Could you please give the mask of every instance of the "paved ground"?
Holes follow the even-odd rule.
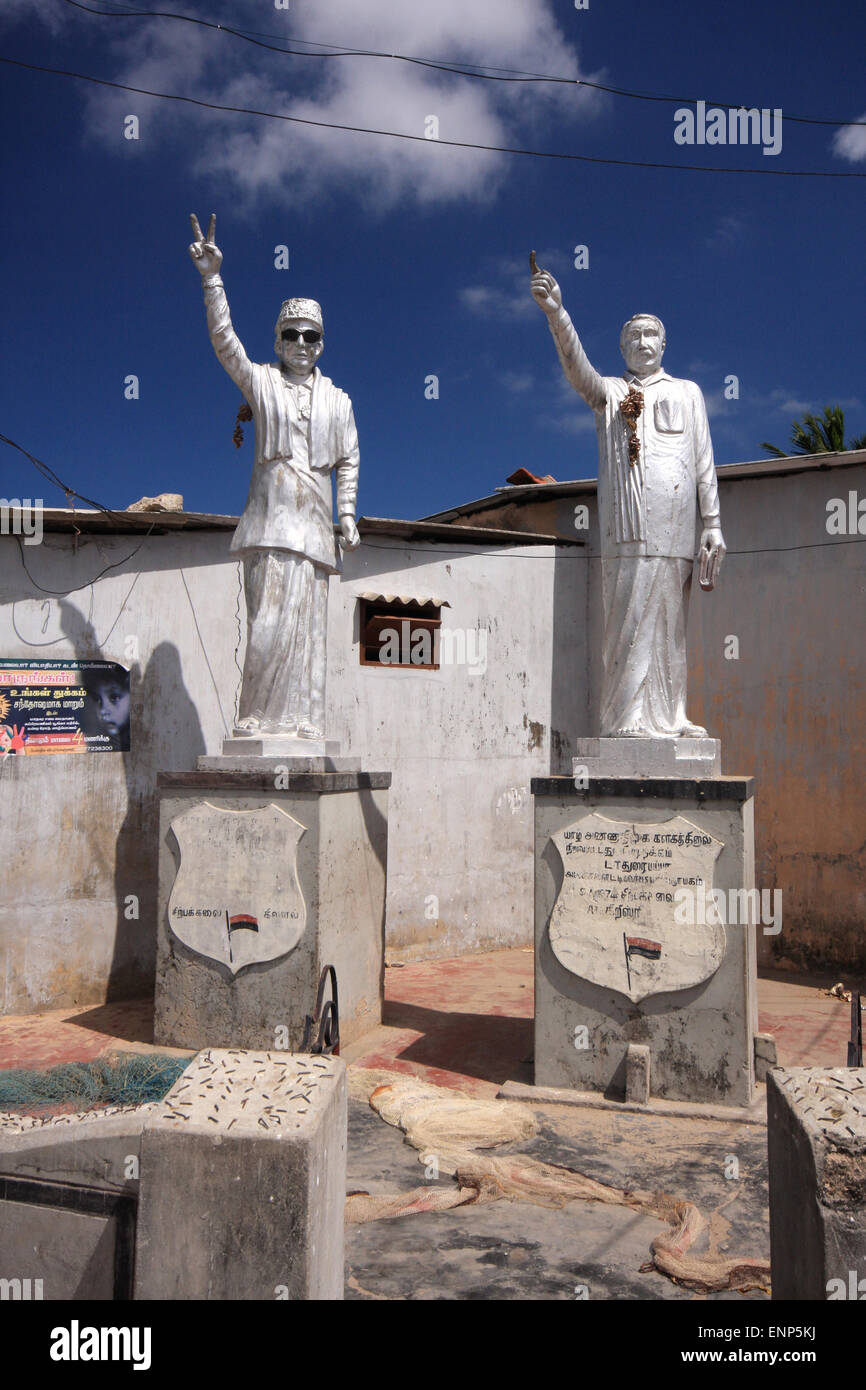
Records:
[[[689,1299],[697,1297],[656,1272],[640,1274],[661,1222],[625,1209],[578,1201],[559,1211],[505,1201],[347,1228],[347,1296],[358,1300],[575,1299],[582,1286],[595,1299]],[[709,1220],[709,1229],[693,1251],[769,1258],[765,1129],[761,1127],[545,1105],[533,1107],[541,1131],[517,1150],[616,1185],[658,1189],[694,1202]],[[407,1072],[478,1097],[491,1097],[506,1080],[531,1081],[533,951],[510,950],[452,960],[392,966],[386,970],[386,1007],[383,1025],[342,1052],[349,1065]],[[71,1060],[91,1060],[109,1051],[152,1049],[152,1013],[149,1001],[137,1001],[0,1020],[0,1067],[44,1067]],[[782,1064],[844,1064],[851,1007],[822,993],[831,977],[795,977],[777,971],[759,982],[760,1027],[776,1035]],[[378,1193],[402,1193],[425,1184],[424,1167],[402,1137],[361,1102],[349,1103],[349,1188]],[[720,1293],[711,1298],[738,1299],[743,1295]]]
[[[360,1299],[459,1300],[693,1299],[698,1297],[657,1272],[639,1272],[649,1259],[651,1241],[664,1230],[661,1222],[626,1208],[577,1201],[558,1211],[502,1200],[488,1205],[393,1219],[347,1228],[347,1297]],[[709,1220],[709,1229],[692,1251],[769,1259],[765,1134],[764,1128],[623,1115],[553,1105],[533,1107],[541,1123],[540,1133],[527,1143],[505,1149],[578,1170],[604,1183],[660,1190],[692,1200]],[[349,1126],[350,1186],[374,1193],[404,1192],[424,1185],[424,1168],[415,1152],[365,1105],[351,1102]],[[765,1298],[759,1291],[745,1295],[727,1292],[707,1296],[715,1299]],[[732,1156],[737,1159],[738,1178],[727,1179]]]

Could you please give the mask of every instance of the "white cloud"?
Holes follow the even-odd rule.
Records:
[[[521,395],[536,390],[536,381],[534,375],[530,372],[521,372],[507,369],[500,377],[501,383],[509,393]]]
[[[493,198],[513,160],[504,154],[449,147],[424,138],[428,117],[437,117],[439,139],[498,146],[523,143],[546,115],[579,124],[599,110],[601,99],[589,90],[568,85],[498,82],[460,77],[412,64],[365,57],[292,58],[264,52],[232,37],[169,20],[126,21],[122,40],[111,39],[117,63],[103,75],[126,84],[315,121],[397,132],[421,138],[404,140],[220,112],[96,89],[87,96],[88,127],[106,141],[117,142],[123,114],[146,112],[150,128],[183,130],[186,145],[195,148],[194,172],[227,180],[250,210],[260,195],[290,203],[349,188],[371,209],[384,212],[406,198],[422,205]],[[405,0],[367,0],[360,13],[356,0],[330,0],[326,9],[301,4],[288,15],[292,37],[453,61],[583,77],[570,33],[557,26],[551,0],[439,0],[434,4],[406,4]],[[263,30],[261,8],[234,3],[226,22]],[[277,10],[268,27],[274,32],[281,22]],[[198,11],[212,22],[221,16]]]
[[[574,412],[560,415],[544,416],[542,423],[558,432],[573,435],[596,434],[595,418],[593,412],[576,398],[576,408]]]
[[[543,322],[542,313],[530,293],[530,278],[529,255],[528,250],[525,257],[502,257],[492,263],[489,270],[490,282],[463,287],[458,293],[461,304],[471,312],[485,318],[508,319],[528,319],[534,317]],[[537,264],[559,275],[564,274],[567,263],[565,254],[556,248],[537,254]]]
[[[527,318],[537,312],[526,283],[522,289],[507,290],[497,286],[471,286],[459,290],[459,298],[462,304],[473,313],[486,318],[508,319]]]
[[[834,154],[853,162],[858,162],[866,160],[866,112],[856,119],[863,124],[849,126],[840,128],[834,135],[831,147]]]
[[[34,20],[45,25],[52,33],[58,32],[67,23],[72,11],[59,0],[2,0],[0,11],[0,29],[6,25],[13,27],[20,20]]]
[[[711,233],[706,239],[706,247],[713,251],[720,251],[729,249],[742,243],[745,238],[746,224],[742,218],[735,214],[729,213],[722,216]]]

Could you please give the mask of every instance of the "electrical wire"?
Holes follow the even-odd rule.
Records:
[[[107,18],[161,18],[189,23],[230,35],[270,51],[289,56],[324,58],[369,57],[413,64],[456,75],[483,80],[516,83],[538,83],[580,86],[636,100],[669,103],[695,103],[699,98],[644,93],[591,81],[587,79],[532,73],[513,69],[497,68],[492,65],[462,63],[370,49],[359,49],[300,39],[289,39],[279,35],[237,28],[177,12],[151,11],[128,6],[123,10],[101,10],[85,5],[79,0],[63,0],[66,4],[90,14]],[[784,120],[800,123],[833,126],[866,126],[866,121],[852,121],[785,114]],[[332,50],[324,53],[311,53],[301,49],[280,47],[259,41],[268,38],[282,39],[286,42],[305,43],[309,46]],[[722,102],[706,99],[706,104],[737,110],[746,109],[743,103]]]
[[[116,523],[121,523],[122,519],[118,514],[96,501],[85,496],[64,482],[50,466],[15,441],[0,432],[0,442],[16,450],[29,460],[44,478],[63,492],[67,499],[78,498]],[[39,584],[30,573],[25,562],[23,548],[20,536],[16,536],[18,543],[22,567],[32,585],[41,592],[58,597],[77,591],[93,584],[111,570],[123,566],[138,553],[158,523],[158,517],[155,517],[140,543],[124,558],[108,565],[89,580],[76,586],[73,590],[50,590]],[[76,537],[81,534],[79,528],[75,527]]]
[[[188,96],[158,92],[67,70],[28,63],[0,55],[0,62],[25,70],[67,77],[112,89],[164,100],[174,101],[205,109],[258,117],[314,127],[380,136],[421,143],[431,146],[449,147],[573,162],[663,170],[707,172],[717,174],[746,174],[770,177],[811,177],[833,179],[866,179],[866,171],[784,170],[765,167],[710,166],[608,158],[563,152],[543,151],[504,146],[486,145],[473,142],[441,139],[386,130],[311,119],[279,113],[206,101]]]
[[[0,442],[16,450],[28,459],[36,468],[39,473],[50,483],[64,493],[67,499],[77,498],[94,509],[103,513],[114,521],[119,521],[118,516],[110,509],[98,502],[85,496],[64,482],[54,471],[51,467],[10,438],[0,432]]]

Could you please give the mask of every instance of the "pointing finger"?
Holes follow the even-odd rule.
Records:
[[[215,233],[216,218],[215,213],[211,213],[207,239],[208,243],[214,243]]]
[[[202,231],[196,215],[194,214],[190,214],[190,219],[194,236],[196,241],[200,242],[204,240]]]

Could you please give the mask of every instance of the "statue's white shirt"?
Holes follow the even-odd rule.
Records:
[[[567,379],[594,411],[599,442],[598,502],[602,553],[694,559],[696,547],[696,502],[704,519],[718,514],[717,484],[706,409],[700,388],[694,382],[674,378],[661,369],[642,380],[629,371],[622,377],[602,377],[589,362],[567,314],[562,310],[548,320]],[[641,451],[635,464],[629,461],[628,444],[629,432],[620,408],[631,387],[641,392],[644,406],[635,424]]]
[[[255,457],[247,502],[230,547],[235,552],[265,549],[285,550],[301,554],[334,573],[337,569],[333,522],[331,469],[337,472],[337,513],[355,515],[359,461],[358,440],[350,398],[316,368],[308,383],[292,379],[279,364],[251,363],[233,328],[221,278],[211,276],[203,286],[211,342],[223,367],[240,389],[251,408],[255,425]]]

